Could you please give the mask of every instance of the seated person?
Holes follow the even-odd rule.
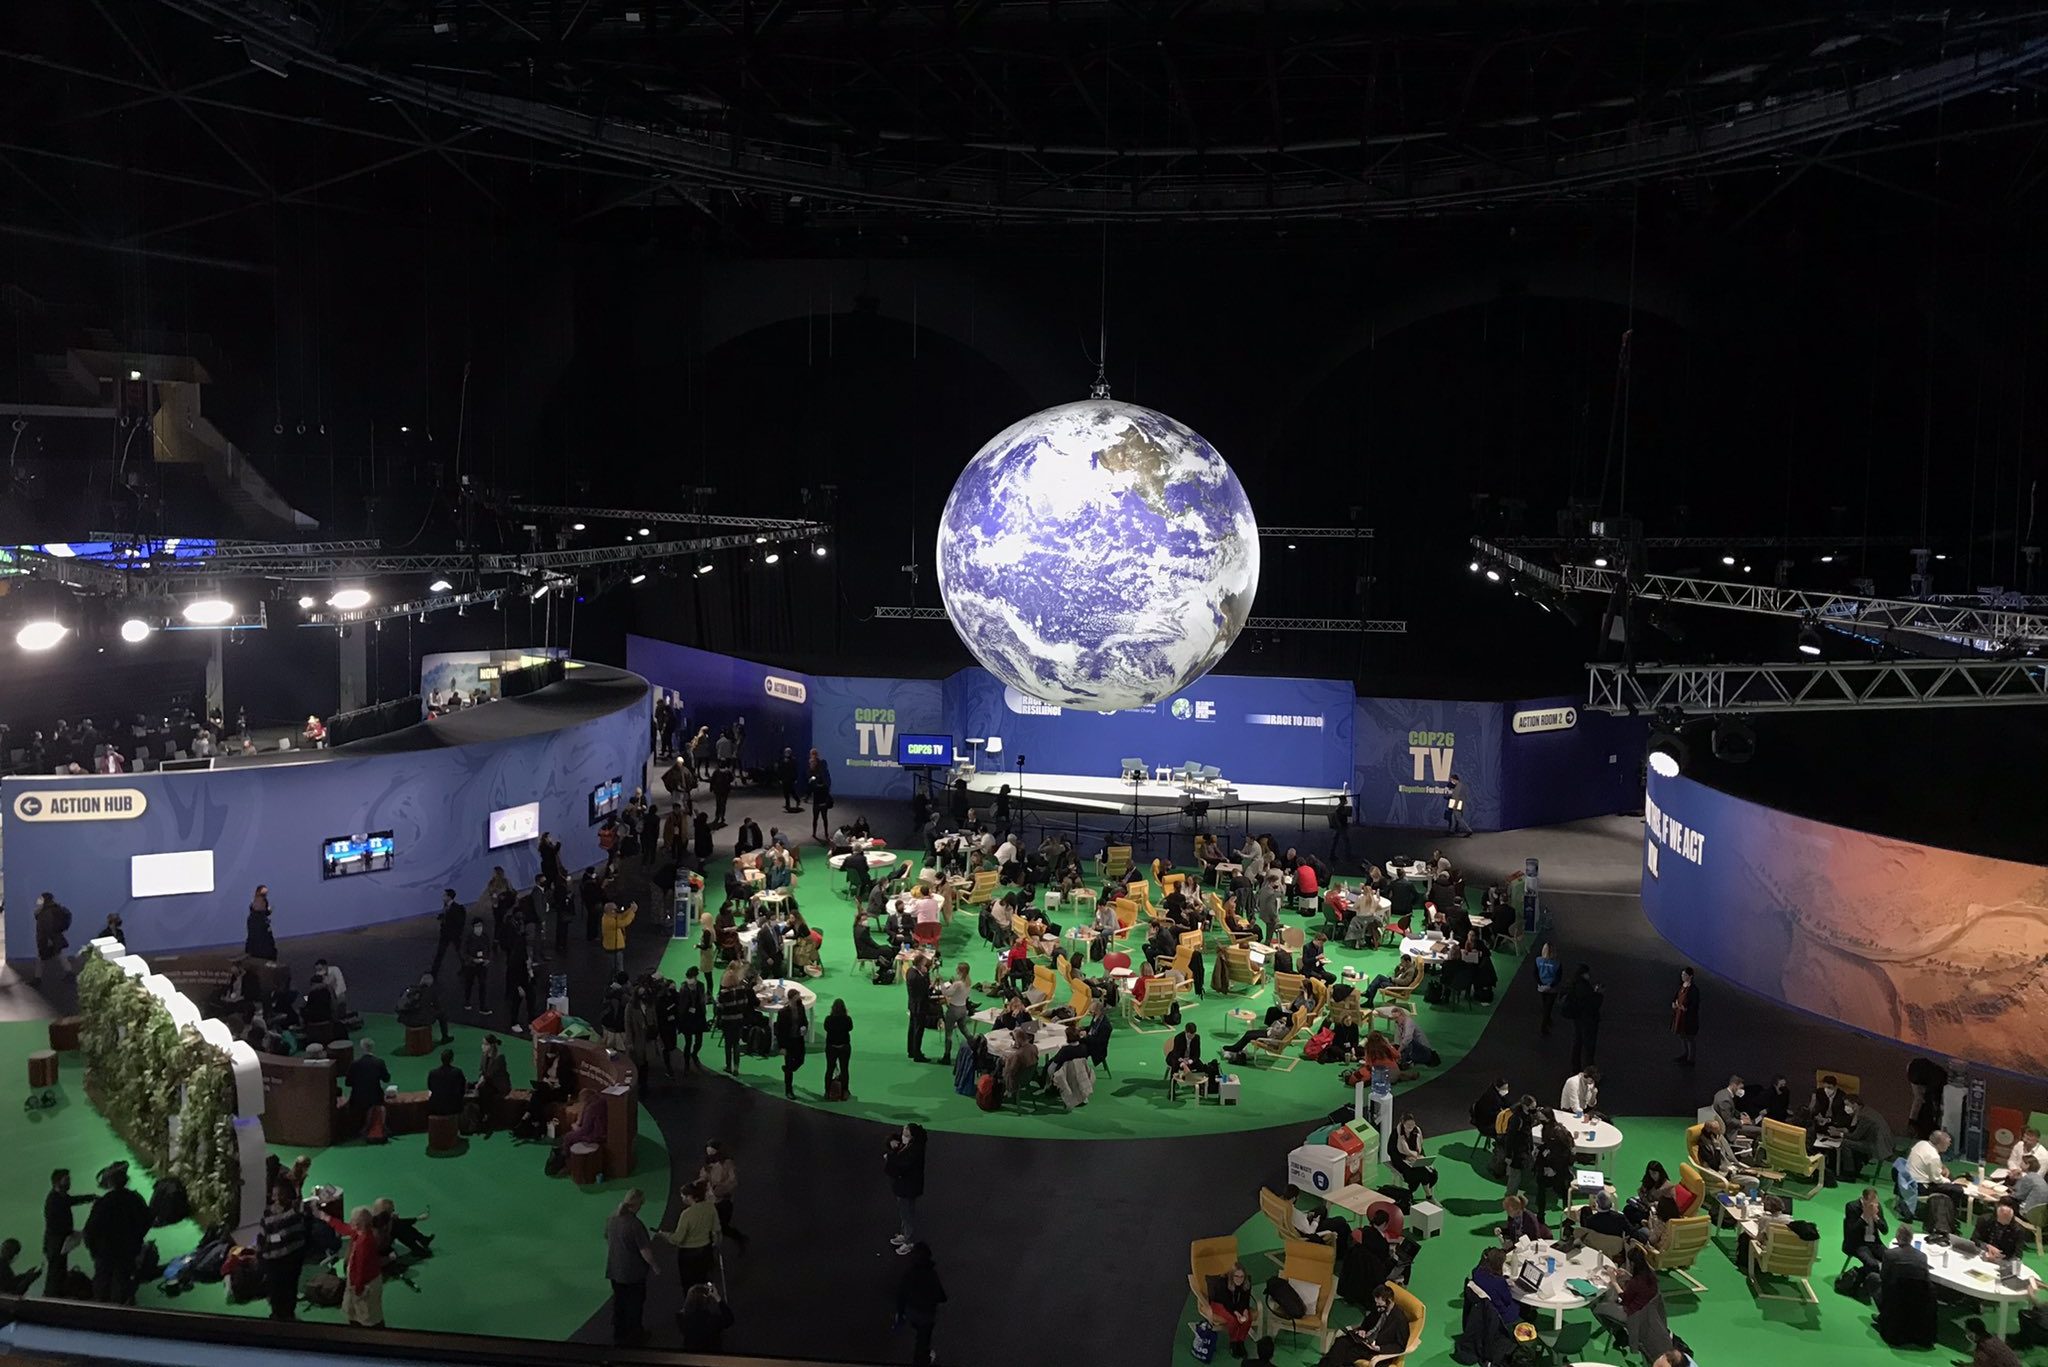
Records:
[[[1643,1248],[1638,1244],[1628,1246],[1622,1265],[1609,1267],[1605,1273],[1606,1289],[1592,1307],[1596,1317],[1628,1330],[1630,1348],[1652,1362],[1671,1347],[1669,1331],[1662,1312],[1661,1293],[1656,1271]]]
[[[42,1274],[42,1267],[21,1270],[14,1265],[22,1252],[22,1245],[19,1240],[11,1237],[0,1242],[0,1294],[24,1297]]]
[[[427,1078],[428,1099],[426,1109],[429,1116],[459,1116],[467,1098],[468,1083],[463,1073],[454,1063],[453,1049],[444,1049],[441,1053],[439,1066],[429,1071]]]
[[[1327,944],[1327,932],[1319,927],[1304,944],[1300,960],[1299,972],[1302,976],[1321,980],[1327,984],[1334,984],[1335,978],[1327,969],[1324,958]]]
[[[1365,995],[1367,1009],[1372,1009],[1377,991],[1389,986],[1410,991],[1419,985],[1424,975],[1423,965],[1411,955],[1403,953],[1392,976],[1377,975],[1368,982]]]
[[[992,1023],[992,1030],[1013,1030],[1032,1027],[1032,1018],[1027,1001],[1022,995],[1010,995]]]
[[[1392,1287],[1383,1284],[1374,1291],[1372,1302],[1362,1322],[1337,1334],[1330,1349],[1322,1358],[1319,1367],[1349,1367],[1359,1362],[1379,1359],[1390,1354],[1401,1354],[1407,1347],[1409,1336],[1409,1320],[1397,1305]]]
[[[1823,1132],[1848,1129],[1850,1118],[1848,1108],[1850,1098],[1840,1085],[1838,1078],[1832,1074],[1824,1074],[1811,1096],[1809,1104],[1809,1124],[1814,1130]],[[1789,1116],[1772,1115],[1777,1119],[1789,1121]]]
[[[1520,1194],[1510,1193],[1501,1202],[1505,1219],[1495,1229],[1504,1246],[1510,1246],[1524,1238],[1534,1241],[1551,1239],[1551,1232],[1538,1216],[1528,1210],[1526,1201]]]
[[[1859,1196],[1845,1205],[1842,1245],[1845,1257],[1856,1265],[1846,1272],[1840,1288],[1845,1295],[1858,1296],[1865,1286],[1881,1275],[1886,1236],[1890,1229],[1884,1207],[1875,1188],[1866,1186]]]
[[[1006,1096],[1015,1097],[1035,1078],[1039,1062],[1039,1053],[1035,1040],[1035,1027],[1029,1025],[1012,1030],[1012,1048],[1006,1061],[1003,1081]]]
[[[1514,1299],[1513,1288],[1505,1273],[1505,1249],[1498,1247],[1488,1247],[1483,1250],[1478,1261],[1468,1278],[1494,1312],[1501,1327],[1506,1328],[1519,1322],[1521,1317],[1520,1304]]]
[[[1074,1060],[1091,1058],[1091,1044],[1084,1037],[1077,1022],[1069,1021],[1065,1028],[1065,1043],[1053,1053],[1047,1063],[1047,1074],[1055,1072],[1066,1063]]]
[[[2021,1159],[2022,1167],[2018,1174],[2008,1176],[2009,1196],[2017,1205],[2020,1216],[2029,1216],[2033,1210],[2048,1202],[2048,1176],[2044,1176],[2040,1160],[2030,1152]]]
[[[402,993],[397,1006],[396,1016],[401,1025],[411,1028],[438,1027],[441,1044],[449,1043],[450,1037],[445,1009],[440,999],[435,974],[427,973]]]
[[[811,977],[821,976],[823,970],[821,956],[821,936],[802,924],[800,915],[793,915],[789,930],[789,960],[792,974]]]
[[[1612,1196],[1604,1190],[1595,1194],[1590,1204],[1579,1209],[1577,1217],[1581,1229],[1609,1236],[1641,1239],[1641,1232],[1632,1226],[1622,1211],[1615,1210]]]
[[[1987,1259],[2007,1260],[2019,1257],[2023,1246],[2031,1245],[2032,1239],[2026,1225],[2018,1219],[2017,1204],[2009,1195],[1978,1220],[1971,1237],[1977,1243]]]
[[[371,1206],[371,1230],[386,1264],[387,1276],[393,1275],[393,1253],[396,1248],[403,1247],[407,1253],[419,1258],[432,1256],[433,1235],[422,1235],[417,1228],[419,1221],[428,1217],[425,1210],[420,1217],[398,1217],[391,1197],[377,1199]]]
[[[1222,927],[1236,940],[1249,940],[1257,938],[1258,929],[1253,920],[1242,912],[1237,898],[1233,895],[1223,901]]]
[[[1169,1071],[1185,1076],[1192,1073],[1203,1074],[1213,1083],[1220,1073],[1220,1065],[1216,1062],[1202,1060],[1198,1027],[1190,1020],[1168,1047],[1166,1060]]]
[[[297,1014],[299,1022],[306,1027],[324,1027],[338,1025],[337,1005],[331,988],[323,976],[314,976],[298,1005]]]
[[[1756,1239],[1764,1239],[1771,1228],[1790,1225],[1790,1217],[1783,1199],[1774,1194],[1766,1194],[1762,1199],[1762,1213],[1755,1219]],[[1749,1249],[1752,1239],[1748,1230],[1744,1229],[1737,1240],[1737,1265],[1747,1267],[1749,1259]]]
[[[254,1012],[239,1038],[257,1052],[278,1055],[288,1054],[290,1049],[289,1043],[283,1035],[269,1026],[261,1010]]]
[[[1764,1095],[1761,1112],[1762,1117],[1785,1123],[1791,1123],[1793,1100],[1790,1086],[1786,1077],[1778,1074]]]
[[[608,1110],[602,1095],[596,1088],[585,1088],[577,1101],[574,1123],[562,1126],[550,1159],[555,1171],[567,1163],[571,1150],[575,1145],[587,1143],[602,1147],[608,1138]]]
[[[1702,1168],[1734,1181],[1746,1179],[1754,1170],[1736,1158],[1724,1135],[1721,1121],[1717,1118],[1704,1122],[1698,1142],[1697,1157]]]
[[[1035,972],[1028,956],[1031,942],[1019,936],[1001,958],[1003,980],[1020,994],[1030,988],[1035,981]]]
[[[1832,1155],[1836,1176],[1859,1172],[1869,1163],[1889,1161],[1896,1146],[1888,1124],[1878,1108],[1862,1105],[1857,1098],[1844,1097],[1843,1111],[1846,1121],[1840,1145]]]
[[[1245,1031],[1236,1042],[1221,1049],[1221,1057],[1235,1064],[1245,1064],[1249,1062],[1248,1049],[1258,1040],[1278,1041],[1286,1037],[1292,1027],[1292,1016],[1287,1008],[1274,1004],[1267,1008],[1263,1026]]]

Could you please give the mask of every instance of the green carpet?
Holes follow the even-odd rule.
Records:
[[[799,1102],[890,1124],[914,1119],[939,1131],[1068,1139],[1143,1138],[1241,1131],[1309,1120],[1327,1113],[1352,1097],[1336,1067],[1299,1060],[1289,1073],[1264,1063],[1232,1068],[1242,1079],[1240,1103],[1229,1108],[1182,1091],[1176,1100],[1167,1099],[1163,1061],[1171,1033],[1148,1023],[1147,1034],[1120,1020],[1090,1104],[1070,1113],[1054,1098],[986,1113],[954,1091],[951,1068],[907,1059],[907,1001],[901,981],[878,987],[852,964],[851,929],[855,909],[840,876],[814,850],[797,880],[797,899],[808,922],[823,934],[824,975],[808,983],[818,992],[820,1015],[842,998],[854,1022],[850,1102],[824,1104],[822,1051],[815,1039],[796,1085]],[[1250,1009],[1259,1025],[1274,996],[1270,983],[1254,991],[1187,1000],[1182,1013],[1202,1030],[1205,1058],[1238,1038],[1249,1024],[1228,1018],[1232,1009]],[[1492,1005],[1449,1008],[1424,1004],[1415,1000],[1421,1026],[1441,1056],[1440,1073],[1471,1050],[1491,1015]],[[977,984],[994,979],[996,953],[977,933],[977,909],[961,907],[940,942],[948,971],[965,955]],[[1333,942],[1327,955],[1334,966],[1352,965],[1370,974],[1392,973],[1398,950],[1348,951]],[[780,1096],[781,1059],[743,1058],[742,1081]],[[699,961],[695,937],[676,940],[663,957],[662,972],[675,980]],[[728,861],[714,861],[706,877],[710,906],[719,906]],[[1520,961],[1505,951],[1494,960],[1504,982],[1517,970]],[[704,1045],[710,1068],[722,1066],[722,1053],[715,1033]],[[933,1029],[923,1046],[928,1059],[940,1059],[942,1035]],[[1282,923],[1311,929],[1317,919],[1283,912]],[[1000,999],[977,993],[980,1006],[994,1005]],[[897,851],[918,865],[919,853]],[[1153,905],[1162,900],[1155,883]]]
[[[391,1327],[558,1340],[567,1338],[604,1304],[610,1291],[603,1278],[601,1229],[627,1184],[615,1182],[586,1187],[543,1175],[544,1144],[519,1144],[502,1134],[474,1140],[456,1157],[428,1158],[423,1135],[405,1135],[379,1147],[352,1141],[312,1153],[310,1183],[339,1185],[350,1207],[389,1195],[403,1215],[432,1209],[422,1231],[436,1236],[435,1256],[416,1265],[416,1291],[397,1281],[386,1284],[385,1313]],[[62,1103],[52,1111],[26,1112],[15,1104],[0,1109],[0,1137],[15,1177],[0,1186],[0,1235],[20,1238],[27,1251],[22,1267],[38,1265],[42,1228],[41,1206],[51,1168],[70,1167],[74,1192],[92,1191],[93,1174],[110,1161],[133,1157],[83,1095],[81,1054],[60,1055]],[[657,1126],[642,1109],[633,1184],[644,1188],[656,1213],[666,1205],[670,1163]],[[228,1304],[224,1284],[203,1285],[170,1299],[152,1283],[137,1295],[140,1305],[243,1315],[267,1315],[267,1303]],[[0,1023],[0,1072],[23,1081],[28,1053],[48,1046],[46,1023]],[[438,1057],[393,1057],[385,1053],[395,1083],[403,1090],[423,1089],[426,1072]],[[196,1246],[201,1231],[189,1221],[152,1233],[165,1261]],[[458,1064],[473,1070],[484,1031],[457,1025],[452,1030]],[[365,1030],[386,1052],[396,1047],[404,1034],[392,1017],[368,1016]],[[300,1319],[340,1323],[340,1311],[300,1304]],[[516,1084],[526,1078],[520,1043],[507,1038]],[[137,1189],[148,1195],[149,1177],[137,1167]],[[302,1151],[272,1146],[288,1162]]]
[[[1735,1260],[1737,1234],[1719,1230],[1690,1271],[1708,1290],[1696,1295],[1670,1274],[1662,1277],[1669,1327],[1689,1344],[1702,1367],[1739,1367],[1797,1363],[1801,1367],[1865,1367],[1874,1362],[1945,1363],[1967,1354],[1961,1324],[1985,1309],[1975,1301],[1940,1306],[1941,1347],[1933,1351],[1889,1348],[1874,1331],[1871,1306],[1837,1294],[1832,1285],[1843,1264],[1839,1243],[1842,1208],[1861,1188],[1847,1183],[1795,1204],[1795,1217],[1813,1220],[1822,1237],[1812,1282],[1819,1306],[1756,1299]],[[1444,1234],[1423,1244],[1409,1287],[1426,1304],[1427,1316],[1421,1349],[1408,1359],[1409,1367],[1442,1367],[1453,1362],[1450,1345],[1459,1331],[1463,1285],[1498,1221],[1502,1186],[1484,1175],[1485,1158],[1467,1131],[1428,1144],[1442,1179],[1436,1194],[1446,1210]],[[1690,1118],[1619,1119],[1625,1142],[1605,1168],[1621,1192],[1632,1192],[1651,1158],[1676,1171]],[[1255,1213],[1236,1230],[1242,1259],[1255,1282],[1262,1285],[1275,1266],[1264,1254],[1280,1245],[1272,1224],[1256,1212],[1257,1189],[1246,1188],[1245,1205]],[[1605,1335],[1591,1332],[1591,1310],[1568,1312],[1559,1345],[1563,1361],[1622,1361]],[[1310,1339],[1281,1332],[1276,1361],[1289,1367],[1308,1367],[1319,1359]],[[1197,1313],[1190,1299],[1176,1334],[1173,1363],[1193,1365],[1190,1328]],[[1187,1278],[1186,1253],[1160,1250],[1160,1275]],[[1339,1327],[1358,1322],[1361,1314],[1345,1305],[1336,1316]],[[2039,1271],[2048,1264],[2029,1251],[2025,1260]],[[1227,1346],[1220,1345],[1215,1363],[1229,1363]],[[1787,1285],[1766,1283],[1765,1289],[1783,1295]],[[1546,1221],[1557,1228],[1555,1206]]]

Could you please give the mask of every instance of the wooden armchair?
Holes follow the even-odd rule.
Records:
[[[1318,1352],[1327,1352],[1332,1335],[1330,1320],[1335,1296],[1335,1249],[1329,1245],[1290,1237],[1284,1242],[1280,1276],[1316,1289],[1315,1302],[1309,1313],[1298,1319],[1288,1321],[1289,1327],[1297,1332],[1307,1331],[1315,1336]],[[1268,1301],[1265,1309],[1269,1317],[1274,1312]]]
[[[1651,1267],[1660,1272],[1673,1272],[1689,1289],[1698,1294],[1708,1289],[1688,1272],[1711,1239],[1712,1221],[1705,1213],[1670,1220],[1664,1224],[1659,1241],[1644,1250]]]

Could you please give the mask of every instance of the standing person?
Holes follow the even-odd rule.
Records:
[[[969,965],[963,960],[957,967],[954,977],[947,981],[941,990],[943,998],[943,1011],[942,1062],[950,1065],[953,1057],[953,1036],[958,1032],[964,1049],[967,1043],[971,1001],[971,986]]]
[[[129,1187],[127,1163],[116,1163],[103,1172],[99,1178],[105,1193],[94,1202],[83,1229],[83,1242],[92,1262],[93,1299],[100,1303],[133,1305],[136,1288],[138,1259],[152,1222],[146,1201]]]
[[[275,962],[278,956],[272,925],[272,912],[269,902],[267,885],[260,885],[255,888],[247,916],[244,955],[268,963]]]
[[[1348,862],[1355,858],[1350,843],[1350,830],[1352,822],[1352,810],[1348,794],[1341,794],[1327,818],[1332,834],[1328,860],[1334,867],[1340,852]]]
[[[37,983],[41,982],[50,963],[56,961],[65,972],[70,970],[62,955],[68,944],[67,932],[72,922],[72,912],[46,891],[39,895],[34,914],[35,937],[37,953]]]
[[[575,898],[569,879],[565,876],[558,876],[549,882],[549,908],[553,921],[554,954],[559,957],[566,957],[574,908]]]
[[[696,1179],[705,1186],[713,1201],[724,1236],[733,1239],[744,1254],[749,1237],[739,1230],[732,1221],[738,1181],[736,1163],[718,1140],[714,1139],[706,1142],[703,1163]]]
[[[260,1226],[260,1263],[271,1320],[294,1320],[305,1256],[305,1218],[295,1191],[287,1184],[280,1182],[271,1186],[265,1214]]]
[[[1562,966],[1553,943],[1545,941],[1532,964],[1540,1005],[1540,1035],[1546,1037],[1551,1033],[1553,1009],[1562,977]]]
[[[850,1085],[850,1037],[852,1022],[843,999],[835,999],[824,1024],[825,1100],[848,1100]],[[838,1096],[834,1096],[835,1079],[838,1086]]]
[[[677,1266],[680,1285],[689,1287],[710,1281],[717,1274],[718,1248],[722,1229],[704,1183],[694,1181],[684,1185],[680,1191],[683,1207],[672,1230],[663,1232],[660,1237],[676,1248]]]
[[[1450,790],[1447,796],[1446,813],[1447,828],[1453,835],[1469,837],[1474,833],[1468,819],[1467,808],[1469,797],[1467,786],[1462,778],[1455,772],[1450,775]]]
[[[384,1324],[382,1309],[383,1251],[374,1228],[373,1213],[369,1206],[357,1206],[347,1222],[324,1212],[318,1212],[318,1218],[349,1243],[345,1270],[343,1307],[345,1322],[360,1327],[382,1328]]]
[[[561,859],[562,843],[547,831],[543,831],[537,845],[541,873],[551,883],[558,884],[566,881],[566,869]]]
[[[707,1027],[706,1016],[707,1001],[705,985],[697,966],[687,969],[672,1006],[678,1031],[683,1041],[682,1055],[686,1070],[692,1068],[701,1069],[701,1050]]]
[[[345,1072],[344,1082],[349,1094],[349,1110],[358,1135],[366,1130],[372,1111],[383,1105],[390,1076],[387,1065],[376,1055],[374,1040],[365,1037],[357,1046],[357,1053]]]
[[[716,1003],[717,1019],[724,1045],[725,1071],[730,1075],[738,1077],[743,1038],[746,1025],[757,1005],[753,990],[743,981],[740,964],[736,962],[727,966],[722,977]]]
[[[907,1055],[911,1061],[922,1063],[930,1061],[922,1052],[922,1043],[926,1030],[931,998],[931,986],[924,955],[920,952],[912,958],[904,976],[908,1009]]]
[[[1600,1019],[1605,990],[1594,980],[1590,965],[1582,963],[1577,968],[1564,999],[1562,1013],[1574,1026],[1571,1068],[1574,1073],[1580,1072],[1586,1064],[1596,1061]]]
[[[438,913],[438,940],[429,973],[439,978],[444,955],[452,950],[456,953],[458,963],[462,962],[461,945],[464,927],[465,911],[453,888],[444,888],[442,906]]]
[[[885,1156],[885,1173],[889,1177],[899,1212],[899,1232],[890,1239],[899,1255],[908,1255],[918,1242],[917,1203],[924,1193],[927,1136],[923,1126],[907,1122],[896,1135],[891,1136]]]
[[[899,1322],[911,1326],[914,1336],[912,1367],[932,1367],[932,1341],[939,1307],[948,1299],[937,1272],[929,1246],[923,1242],[910,1245],[906,1255],[910,1261],[898,1286],[896,1310]]]
[[[638,1215],[645,1197],[640,1188],[629,1189],[604,1228],[607,1250],[606,1276],[613,1289],[613,1343],[627,1347],[645,1342],[644,1312],[648,1278],[658,1272],[649,1233]]]
[[[475,1101],[478,1113],[478,1131],[487,1138],[494,1128],[494,1118],[501,1104],[509,1097],[512,1091],[508,1064],[501,1050],[501,1042],[496,1035],[486,1035],[482,1043],[475,1090]]]
[[[722,1333],[734,1323],[734,1312],[707,1280],[688,1286],[683,1307],[677,1314],[677,1324],[681,1337],[681,1348],[686,1353],[716,1353],[722,1348]]]
[[[533,950],[523,941],[507,954],[504,976],[504,995],[508,1019],[508,1030],[515,1034],[524,1034],[526,1022],[539,1015],[533,1000]]]
[[[73,1207],[93,1204],[94,1198],[89,1195],[73,1195],[70,1190],[71,1176],[69,1169],[59,1168],[51,1173],[49,1192],[45,1195],[43,1253],[46,1276],[45,1296],[64,1295],[64,1283],[68,1270],[68,1244],[76,1228]]]
[[[460,968],[462,993],[461,1006],[468,1010],[473,990],[476,1000],[476,1011],[487,1010],[487,975],[493,947],[489,931],[481,916],[471,917],[469,928],[462,945]]]
[[[1672,1031],[1680,1038],[1681,1051],[1674,1061],[1689,1066],[1696,1064],[1696,1040],[1699,1024],[1699,991],[1694,970],[1690,965],[1682,967],[1678,991],[1672,1006],[1673,1014]]]
[[[583,905],[585,938],[587,942],[597,942],[601,933],[602,914],[606,899],[605,883],[599,874],[597,866],[593,865],[587,868],[579,881],[579,899]]]
[[[793,991],[785,994],[783,1006],[776,1022],[776,1030],[783,1053],[782,1071],[786,1098],[795,1099],[794,1078],[805,1061],[809,1022],[808,1015],[802,1000]]]
[[[792,748],[785,748],[776,766],[776,775],[782,791],[783,812],[788,813],[802,812],[803,808],[796,791],[798,776],[797,764]]]
[[[630,902],[622,911],[615,903],[607,902],[604,907],[601,920],[602,948],[609,956],[613,973],[622,973],[626,971],[625,953],[626,943],[626,931],[637,917],[637,902]]]
[[[809,776],[809,793],[812,819],[811,828],[812,836],[822,842],[829,838],[829,813],[833,805],[830,781],[830,772],[821,758],[816,757],[815,752]]]

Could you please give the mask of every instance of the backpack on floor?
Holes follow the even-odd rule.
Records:
[[[151,1227],[158,1228],[177,1223],[187,1218],[190,1213],[189,1199],[182,1181],[174,1176],[166,1176],[155,1184],[149,1205]]]
[[[90,1301],[94,1298],[91,1276],[80,1268],[69,1268],[63,1283],[63,1294],[65,1298]]]
[[[1304,1056],[1308,1061],[1318,1061],[1330,1050],[1334,1042],[1334,1032],[1326,1026],[1315,1033],[1305,1047]]]
[[[1922,1199],[1920,1214],[1924,1231],[1929,1234],[1953,1235],[1955,1228],[1954,1203],[1945,1193],[1935,1192]]]
[[[1426,982],[1424,989],[1424,1001],[1430,1004],[1441,1004],[1444,999],[1444,988],[1441,978],[1433,977]]]
[[[379,1104],[370,1107],[367,1113],[363,1135],[366,1142],[380,1144],[388,1142],[387,1113],[385,1105]]]
[[[265,1282],[260,1259],[254,1255],[253,1251],[238,1249],[237,1253],[250,1253],[249,1257],[230,1262],[226,1277],[228,1299],[234,1303],[245,1303],[260,1299],[266,1294]]]
[[[332,1308],[341,1306],[345,1289],[343,1281],[331,1271],[322,1270],[311,1277],[304,1286],[304,1297],[308,1304],[318,1307]]]
[[[1001,1108],[1001,1095],[1000,1086],[994,1074],[982,1074],[977,1080],[975,1091],[976,1104],[981,1110],[993,1112]]]
[[[824,1100],[828,1102],[844,1102],[849,1100],[848,1090],[843,1079],[836,1077],[827,1082],[824,1092]]]

